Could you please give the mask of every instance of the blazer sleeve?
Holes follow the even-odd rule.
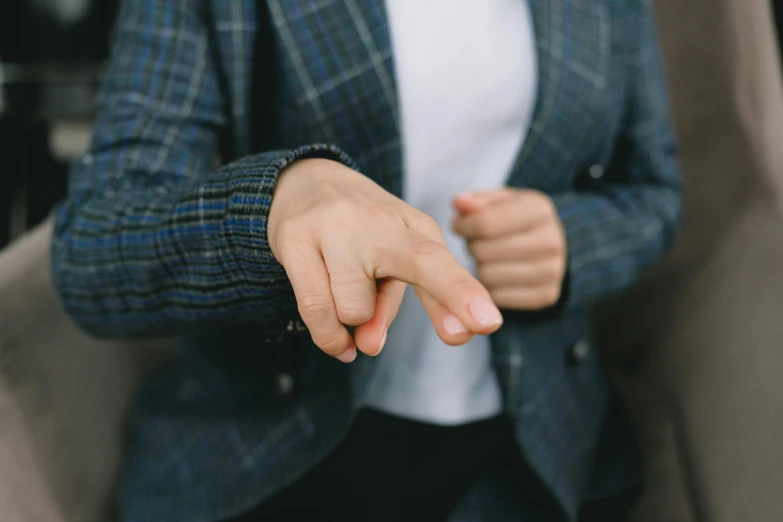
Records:
[[[183,331],[237,322],[277,323],[295,314],[295,300],[283,268],[273,257],[267,239],[267,218],[278,173],[296,159],[311,156],[326,157],[351,165],[351,160],[335,147],[318,144],[252,155],[216,170],[219,131],[227,126],[226,100],[220,84],[202,1],[198,0],[163,1],[125,0],[119,16],[112,59],[99,96],[99,115],[89,150],[71,171],[68,199],[57,209],[51,261],[54,284],[69,315],[87,332],[100,337],[132,337],[171,335]]]
[[[659,258],[674,239],[681,221],[681,181],[676,155],[676,145],[670,122],[667,96],[651,1],[638,0],[628,4],[639,6],[642,12],[632,18],[640,25],[637,31],[628,31],[634,40],[631,44],[627,67],[629,76],[624,124],[616,142],[614,158],[605,176],[584,191],[557,194],[553,198],[566,232],[568,249],[568,265],[567,282],[561,304],[566,307],[581,307],[588,306],[605,297],[625,290],[637,280],[642,270]]]

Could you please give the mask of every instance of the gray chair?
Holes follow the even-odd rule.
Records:
[[[647,464],[647,487],[631,518],[633,522],[743,521],[768,522],[783,520],[783,453],[776,444],[783,439],[783,320],[778,317],[783,309],[783,91],[768,2],[757,0],[659,0],[659,11],[666,61],[687,184],[687,226],[673,254],[627,295],[603,306],[597,315],[609,371],[630,405],[644,446]],[[111,520],[118,466],[122,455],[126,413],[138,383],[161,359],[171,356],[170,342],[108,343],[89,339],[72,326],[59,307],[48,276],[47,253],[52,224],[46,222],[0,255],[0,518],[5,522],[94,522]]]
[[[647,447],[650,488],[638,511],[638,520],[783,521],[783,455],[779,441],[783,439],[783,352],[783,183],[783,87],[769,1],[726,0],[658,0],[659,18],[686,183],[686,226],[673,255],[630,293],[601,311],[607,356],[633,407]],[[689,515],[661,512],[655,519],[643,514],[668,503],[690,507]],[[608,333],[607,323],[623,326]],[[673,472],[674,462],[680,470],[679,480]]]

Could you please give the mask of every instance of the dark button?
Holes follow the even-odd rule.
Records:
[[[589,357],[591,350],[590,343],[584,340],[578,340],[570,349],[568,355],[568,362],[572,365],[577,366],[581,364]]]
[[[297,319],[298,320],[290,320],[286,328],[287,332],[295,332],[299,333],[304,332],[308,332],[308,328],[301,320]]]
[[[275,378],[275,384],[278,392],[281,396],[286,397],[290,396],[294,392],[295,383],[292,375],[286,372],[278,374]]]
[[[592,179],[596,180],[600,179],[604,176],[605,170],[603,166],[599,164],[595,164],[588,168],[588,174]]]

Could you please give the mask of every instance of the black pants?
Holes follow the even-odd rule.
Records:
[[[500,467],[525,494],[526,502],[536,503],[532,508],[537,512],[553,513],[553,522],[563,518],[556,502],[524,461],[514,439],[509,418],[503,416],[458,427],[442,427],[410,421],[371,411],[362,411],[350,433],[334,453],[302,479],[256,509],[229,522],[327,521],[356,522],[436,522],[445,520],[454,506],[478,477],[490,467]],[[586,522],[612,522],[620,520],[633,500],[628,496],[585,507],[582,519]]]

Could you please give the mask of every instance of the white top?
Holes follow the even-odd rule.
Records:
[[[475,265],[462,240],[450,230],[449,223],[454,214],[450,201],[459,192],[503,187],[529,128],[536,97],[537,75],[534,32],[527,0],[387,0],[386,5],[391,30],[401,108],[404,151],[405,201],[433,217],[443,229],[449,248],[461,263],[475,273]],[[480,335],[463,347],[451,347],[441,342],[414,292],[409,287],[399,313],[388,334],[386,347],[376,362],[376,369],[365,397],[365,404],[392,414],[440,425],[456,425],[490,417],[502,411],[502,398],[492,365],[489,339]]]

